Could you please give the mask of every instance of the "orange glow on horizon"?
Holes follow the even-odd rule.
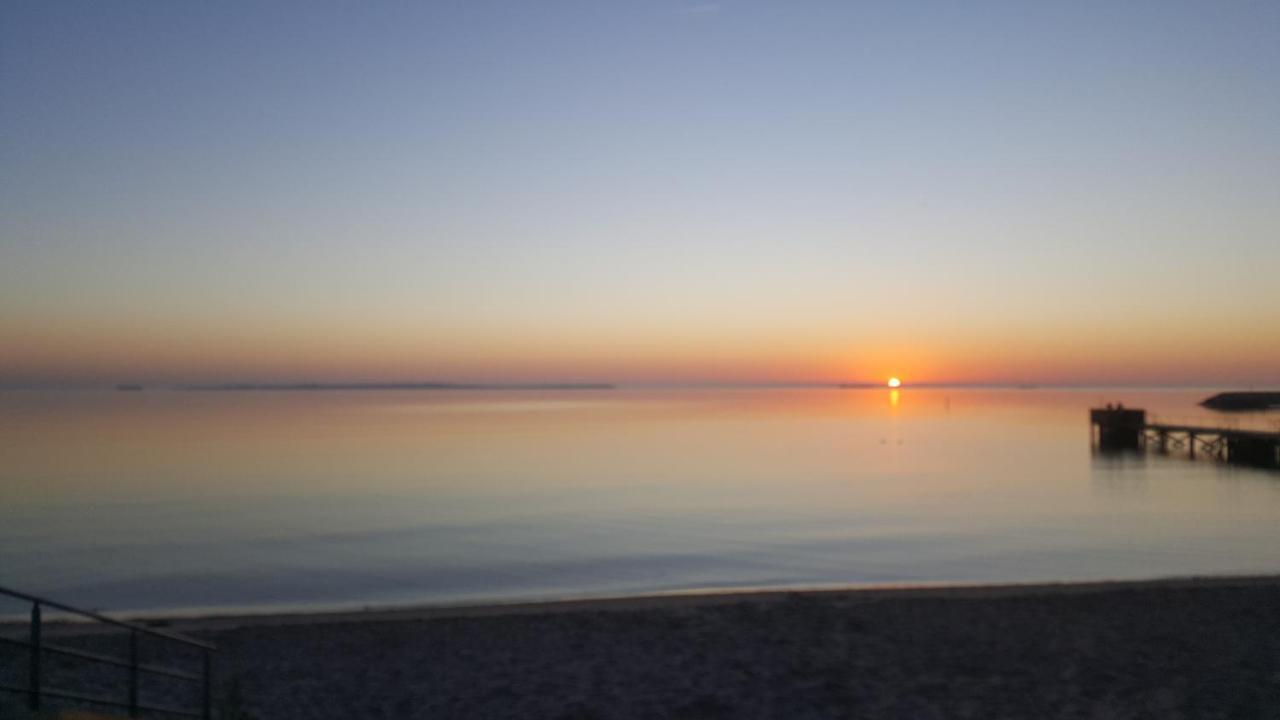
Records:
[[[925,340],[891,335],[870,342],[780,329],[743,334],[729,329],[695,335],[679,331],[624,334],[590,328],[535,329],[511,327],[501,334],[490,328],[411,327],[389,319],[317,328],[305,322],[290,324],[271,318],[238,324],[199,321],[121,324],[57,317],[47,322],[18,323],[0,318],[0,382],[179,383],[246,381],[329,381],[612,382],[621,384],[654,382],[765,383],[776,382],[863,383],[892,388],[889,379],[911,377],[914,386],[951,383],[1116,384],[1216,384],[1269,386],[1279,381],[1280,336],[1255,335],[1240,341],[1242,331],[1228,327],[1204,330],[1204,345],[1188,349],[1183,341],[1162,335],[1094,331],[1096,340],[1083,344],[1069,328],[1059,336],[986,332],[957,337],[938,332]]]

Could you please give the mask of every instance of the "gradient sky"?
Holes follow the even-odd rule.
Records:
[[[877,380],[896,373],[909,381],[1280,384],[1280,3],[1268,2],[599,2],[7,2],[0,6],[0,383],[313,379],[716,381]]]

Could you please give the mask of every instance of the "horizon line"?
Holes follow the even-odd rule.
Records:
[[[495,381],[491,382],[431,380],[421,381],[384,380],[362,381],[242,381],[199,383],[179,382],[140,382],[68,381],[0,382],[0,391],[79,390],[170,391],[191,392],[282,391],[509,390],[599,390],[680,388],[729,389],[769,388],[870,390],[943,389],[1169,389],[1280,390],[1280,383],[1216,383],[1209,381],[1178,383],[1141,383],[1113,381],[945,381],[903,382],[899,388],[890,388],[885,381],[804,380],[800,381],[746,380],[684,380],[623,382],[603,381]]]

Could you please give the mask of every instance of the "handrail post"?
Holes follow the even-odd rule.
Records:
[[[204,649],[202,653],[203,659],[203,701],[202,716],[203,720],[211,720],[212,716],[212,659],[210,650]]]
[[[39,711],[40,707],[41,663],[41,606],[39,602],[33,602],[31,612],[30,641],[31,645],[30,652],[29,686],[30,690],[29,705],[32,711]]]
[[[139,640],[137,631],[131,630],[130,637],[129,695],[129,717],[138,717],[139,713]]]

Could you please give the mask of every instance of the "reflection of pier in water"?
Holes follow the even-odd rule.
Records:
[[[1138,450],[1151,447],[1164,454],[1172,450],[1185,450],[1191,458],[1208,457],[1227,462],[1275,469],[1280,467],[1280,433],[1250,430],[1175,424],[1148,423],[1145,410],[1109,406],[1090,410],[1090,415],[1094,441],[1102,450]]]

